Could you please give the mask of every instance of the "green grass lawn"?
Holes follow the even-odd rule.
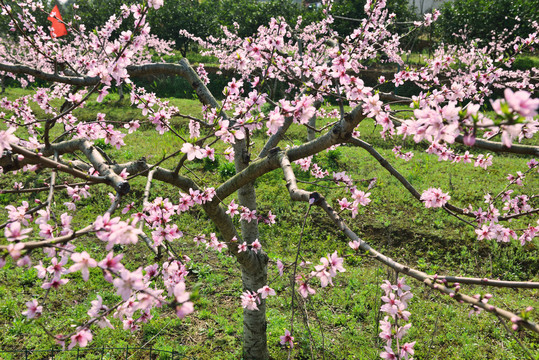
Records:
[[[523,247],[516,243],[504,244],[477,241],[473,229],[441,210],[429,210],[416,200],[365,151],[347,146],[342,147],[318,154],[314,160],[329,172],[346,170],[355,180],[377,178],[376,186],[370,190],[372,202],[354,219],[343,213],[350,227],[374,247],[399,261],[429,273],[539,281],[538,241]],[[173,244],[175,250],[192,258],[187,284],[194,297],[196,313],[181,320],[168,308],[152,310],[153,319],[133,333],[123,331],[121,322],[114,320],[115,329],[93,329],[94,339],[90,348],[152,346],[159,349],[176,350],[189,359],[237,359],[241,357],[242,313],[240,298],[242,288],[239,267],[232,256],[196,248],[191,238],[197,234],[215,232],[215,228],[199,208],[173,219],[186,236]],[[299,304],[294,323],[296,344],[293,354],[299,359],[317,358],[338,359],[377,359],[383,343],[379,337],[381,282],[389,277],[387,269],[367,258],[350,256],[345,261],[346,272],[338,275],[332,288],[316,288],[318,294]],[[523,359],[527,356],[497,318],[485,313],[468,317],[469,306],[460,304],[410,279],[414,297],[410,303],[412,329],[405,340],[417,342],[415,359]],[[25,301],[45,295],[36,271],[23,271],[9,262],[0,272],[0,350],[57,348],[38,323],[57,333],[69,333],[72,325],[88,319],[86,313],[98,293],[110,305],[120,298],[104,289],[111,289],[94,268],[87,284],[82,281],[79,272],[66,277],[72,279],[60,292],[50,292],[45,317],[30,322],[22,314]],[[361,138],[375,146],[420,192],[430,187],[439,187],[449,192],[456,206],[482,206],[486,188],[497,194],[505,187],[507,174],[526,170],[527,157],[508,155],[496,157],[493,166],[485,170],[466,164],[453,165],[426,154],[424,145],[396,139],[383,141],[371,120],[365,120],[360,126]],[[279,277],[275,264],[277,258],[288,264],[294,260],[306,204],[291,202],[280,169],[260,177],[256,182],[259,213],[270,211],[278,216],[275,226],[260,225],[260,239],[271,260],[269,271],[270,285],[280,296],[268,300],[268,337],[271,356],[275,359],[287,359],[287,351],[279,345],[279,338],[290,325],[289,278]],[[313,208],[304,231],[302,253],[304,259],[317,263],[321,257],[336,250],[341,254],[353,254],[346,239],[320,210]],[[180,148],[182,142],[170,132],[160,136],[150,125],[143,125],[142,130],[125,137],[126,146],[120,150],[104,148],[119,163],[146,157],[152,163]],[[490,303],[518,313],[529,305],[537,309],[531,318],[539,322],[539,291],[485,288],[463,286],[463,292],[470,295],[489,292],[494,295]],[[97,112],[105,112],[108,119],[122,122],[142,118],[139,111],[128,106],[128,99],[118,103],[114,94],[103,103],[90,102],[74,114],[82,119],[94,119]],[[234,174],[222,154],[218,154],[216,162],[197,161],[186,164],[197,176],[197,183],[213,187]],[[107,186],[95,185],[91,197],[79,202],[73,228],[82,227],[108,208]],[[114,250],[124,252],[125,266],[132,270],[156,261],[143,243]],[[12,188],[13,181],[22,181],[27,188],[41,185],[50,175],[41,173],[36,175],[1,176],[0,189]],[[85,250],[100,260],[107,253],[101,241],[91,235],[73,241],[79,251]],[[310,184],[300,184],[303,189],[320,191],[336,209],[338,200],[346,195],[338,189],[328,189]],[[160,196],[177,201],[179,191],[165,184],[153,183],[150,199]],[[145,178],[132,181],[132,190],[123,203],[133,202],[141,209]],[[520,330],[513,334],[535,354],[539,352],[539,336]],[[194,100],[170,99],[185,114],[200,116],[200,106]],[[281,147],[300,143],[307,137],[305,128],[292,127]],[[539,187],[537,172],[527,178],[523,187],[514,188],[515,192],[536,193]],[[416,154],[410,162],[395,158],[391,150],[396,144]],[[21,202],[20,195],[1,194],[0,207]],[[179,133],[186,133],[186,120],[174,117],[172,124]],[[262,131],[253,136],[255,154],[267,137]],[[313,181],[313,177],[294,166],[298,180]],[[27,90],[7,89],[8,98],[29,94]],[[60,214],[65,197],[58,192],[55,205]],[[525,227],[532,219],[514,221],[512,228]],[[101,359],[101,352],[87,353],[87,359]],[[0,359],[21,358],[0,351]],[[40,193],[29,197],[44,200],[48,194]],[[147,358],[147,354],[137,353],[131,359]],[[175,159],[169,159],[162,166],[174,166]],[[0,223],[4,222],[7,211],[0,211]],[[70,180],[69,176],[61,175],[59,183]],[[226,148],[217,144],[217,154]],[[113,352],[107,359],[119,358]],[[359,183],[358,187],[365,188],[367,183]],[[28,359],[40,359],[36,354]]]

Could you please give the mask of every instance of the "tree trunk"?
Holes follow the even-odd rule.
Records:
[[[316,134],[314,130],[315,127],[316,129],[316,122],[317,118],[316,115],[315,115],[311,117],[308,122],[309,126],[313,128],[308,128],[307,139],[309,141],[311,141],[315,139]]]
[[[266,317],[266,300],[261,300],[257,310],[252,311],[244,308],[243,317],[243,353],[244,359],[257,359],[265,360],[269,358],[269,353],[267,347],[267,339],[266,330],[267,326]],[[254,272],[242,267],[242,279],[244,290],[254,291],[255,292],[267,284],[267,257],[264,253],[259,258],[261,267]]]
[[[118,102],[121,102],[124,98],[123,87],[123,83],[119,84],[117,86],[119,98]]]
[[[267,347],[266,324],[266,311],[265,300],[261,300],[261,302],[258,306],[259,310],[252,311],[244,308],[243,327],[244,331],[243,340],[243,352],[244,359],[249,359],[264,360],[269,359],[269,353]],[[255,292],[267,284],[267,268],[268,256],[263,252],[259,252],[256,256],[256,260],[253,264],[249,264],[249,268],[242,266],[242,276],[243,290],[248,291]],[[249,165],[250,158],[248,151],[247,144],[249,136],[247,140],[237,141],[235,145],[235,167],[237,172],[239,172]],[[255,211],[257,207],[254,183],[249,183],[238,190],[239,204]],[[241,221],[242,240],[251,245],[259,236],[258,225],[257,221]]]

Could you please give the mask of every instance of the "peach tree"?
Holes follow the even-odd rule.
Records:
[[[31,0],[12,2],[0,0],[0,7],[16,37],[2,41],[0,71],[25,85],[32,85],[33,93],[15,100],[1,99],[0,164],[4,180],[15,174],[35,174],[45,186],[29,189],[16,182],[2,193],[17,193],[19,201],[5,208],[0,249],[0,266],[37,271],[42,290],[21,312],[30,319],[48,317],[45,304],[50,291],[61,291],[68,281],[88,281],[90,276],[103,277],[119,301],[106,305],[100,296],[91,302],[87,318],[81,319],[70,331],[47,329],[47,333],[68,348],[87,346],[93,340],[92,327],[114,327],[112,316],[120,319],[125,330],[136,330],[151,317],[151,309],[167,305],[173,307],[180,319],[196,311],[190,298],[187,257],[178,255],[174,244],[190,241],[202,245],[198,251],[227,252],[240,264],[243,293],[237,304],[243,307],[243,350],[245,359],[268,359],[266,297],[278,295],[288,297],[294,310],[295,293],[304,299],[331,285],[334,278],[345,271],[343,255],[335,251],[312,264],[300,263],[302,251],[300,236],[295,261],[287,264],[269,258],[263,247],[271,247],[271,239],[262,239],[258,227],[275,224],[275,214],[258,210],[256,180],[268,172],[281,171],[291,200],[305,203],[308,211],[317,206],[348,240],[353,253],[367,256],[454,299],[471,305],[474,312],[486,311],[518,328],[539,332],[539,326],[527,317],[528,309],[518,314],[488,303],[491,295],[469,296],[460,288],[467,284],[498,287],[539,288],[538,282],[432,275],[398,262],[373,248],[346,224],[360,219],[360,208],[371,203],[370,185],[358,185],[353,173],[342,171],[331,174],[313,159],[316,154],[345,145],[365,150],[419,202],[427,208],[441,209],[474,228],[478,241],[536,243],[539,232],[537,194],[520,192],[519,185],[538,174],[539,146],[519,143],[537,136],[539,99],[533,98],[539,71],[511,69],[515,54],[533,50],[537,42],[538,22],[529,23],[535,33],[483,47],[471,39],[466,46],[442,45],[422,67],[403,67],[401,40],[408,34],[397,35],[389,30],[395,18],[385,8],[385,0],[368,0],[364,8],[366,15],[349,35],[341,36],[333,29],[332,2],[324,2],[324,20],[303,25],[300,17],[294,26],[277,17],[249,37],[240,37],[236,28],[223,28],[224,37],[197,38],[185,31],[180,32],[219,59],[220,68],[236,75],[223,90],[220,102],[207,88],[208,75],[203,65],[193,68],[185,58],[177,63],[154,62],[151,55],[168,53],[171,45],[154,37],[146,20],[149,11],[167,11],[164,0],[149,0],[138,5],[125,5],[101,27],[87,30],[75,13],[73,19],[65,22],[70,34],[69,40],[58,38],[37,23],[36,16],[49,15],[42,2]],[[382,139],[409,138],[424,144],[429,155],[457,166],[473,166],[486,169],[496,161],[495,153],[511,153],[529,157],[526,169],[507,176],[507,185],[501,192],[486,188],[485,203],[458,207],[449,190],[436,187],[418,189],[357,132],[358,125],[366,118],[373,118]],[[386,346],[380,356],[385,359],[410,359],[415,342],[401,341],[408,328],[410,288],[402,278],[383,284],[381,334]],[[118,164],[96,141],[121,149],[142,124],[161,134],[172,133],[183,145],[154,163],[146,159]],[[134,76],[174,75],[186,78],[202,104],[202,117],[191,116],[131,81]],[[106,111],[89,121],[78,119],[74,112],[91,98],[101,102],[113,86],[128,87],[132,106],[140,109],[142,119],[120,124],[108,120]],[[77,215],[77,201],[92,195],[92,189],[101,183],[112,191],[110,208],[79,228],[72,225]],[[205,183],[186,166],[190,162],[208,158],[212,160],[218,153],[234,164],[236,175],[220,183]],[[188,237],[175,222],[199,207],[219,232]],[[341,186],[342,198],[332,204],[321,191],[302,190],[296,178],[297,171],[306,171],[321,181]],[[157,255],[157,262],[124,267],[117,245],[125,248],[144,241],[149,255]],[[380,62],[402,65],[391,77],[379,77],[377,85],[367,86],[361,78],[369,65]],[[267,284],[270,259],[280,273],[290,277],[290,291],[279,294]],[[147,178],[142,204],[124,204],[135,178]],[[149,197],[151,186],[160,181],[178,189],[177,198]],[[420,90],[411,98],[381,91],[383,84],[397,87],[413,82]],[[304,128],[309,135],[303,143],[285,147],[281,145],[289,129]],[[78,252],[83,235],[108,254],[97,258],[89,248]],[[281,343],[291,350],[294,346],[293,311],[290,328],[281,335]],[[439,14],[435,12],[410,25],[410,32],[431,24]],[[398,164],[415,159],[399,145],[393,149]],[[188,119],[188,128],[181,132],[171,121],[174,116]],[[71,199],[60,205],[54,202],[59,193]],[[261,146],[252,141],[254,134],[265,135]],[[331,111],[322,106],[329,100],[338,106]],[[409,104],[408,110],[395,109],[394,104]],[[320,118],[333,119],[329,125],[320,126]],[[275,91],[275,83],[285,86],[283,92]],[[490,154],[474,154],[475,149],[488,150]],[[35,203],[28,202],[28,194],[36,194]],[[172,158],[174,166],[163,165]],[[130,30],[118,30],[127,23]],[[40,108],[39,116],[30,105]]]

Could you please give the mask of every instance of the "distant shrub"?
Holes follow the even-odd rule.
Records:
[[[113,149],[111,148],[113,147],[109,144],[105,143],[104,139],[97,139],[94,141],[94,145],[98,147],[103,150]]]
[[[512,40],[517,36],[525,37],[532,32],[531,22],[539,19],[539,2],[536,0],[455,0],[444,3],[441,9],[441,17],[436,23],[437,34],[445,43],[454,44],[462,43],[465,40],[453,35],[464,32],[469,39],[479,39],[482,45],[487,45],[493,38],[498,39],[502,34],[506,34],[517,25],[519,26],[517,30],[509,36],[508,41]]]
[[[236,174],[235,167],[233,163],[226,162],[219,165],[219,173],[222,179],[227,179],[235,175]]]
[[[213,171],[219,168],[220,163],[220,159],[219,157],[215,157],[215,160],[213,161],[208,158],[204,158],[203,161],[203,167],[205,171]]]

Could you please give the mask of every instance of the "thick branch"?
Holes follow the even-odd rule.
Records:
[[[95,182],[102,183],[106,182],[106,179],[102,177],[91,176],[79,170],[70,167],[55,161],[48,158],[43,154],[39,155],[24,148],[17,145],[11,145],[13,152],[23,155],[25,159],[19,162],[19,165],[24,164],[37,164],[70,174],[76,177],[84,179],[90,181]],[[11,170],[10,168],[7,169]]]
[[[539,156],[539,146],[526,145],[514,144],[510,147],[505,146],[503,143],[497,142],[476,138],[474,144],[471,148],[477,148],[495,152],[508,153],[520,154],[524,155]],[[464,135],[460,135],[455,138],[455,142],[462,144],[464,144]],[[402,121],[396,118],[392,117],[392,120],[395,124],[400,125]]]
[[[238,243],[241,243],[241,238],[238,234],[232,220],[225,210],[220,204],[221,200],[217,195],[213,200],[202,205],[203,210],[217,227],[232,254],[236,257],[239,263],[246,267],[254,266],[255,262],[253,258],[257,255],[253,252],[244,252],[238,253]],[[190,179],[177,174],[172,170],[166,169],[146,163],[145,159],[141,159],[137,161],[124,164],[120,164],[112,165],[111,168],[114,172],[119,173],[124,169],[128,172],[133,174],[137,173],[143,176],[148,176],[149,170],[153,171],[153,179],[164,182],[174,186],[180,189],[184,192],[189,192],[189,189],[200,190],[198,186]],[[81,167],[89,165],[81,163]],[[235,237],[238,241],[230,241]]]
[[[164,63],[155,63],[143,65],[132,65],[125,68],[130,76],[161,75],[159,74],[178,75],[186,78],[193,87],[203,103],[210,104],[215,101],[202,94],[202,99],[200,96],[204,91],[200,85],[202,83],[186,59],[181,59],[178,64]],[[48,73],[28,66],[20,65],[4,64],[0,63],[0,71],[5,71],[14,74],[25,74],[35,76],[33,77],[52,82],[61,83],[78,86],[93,86],[98,84],[102,80],[98,77],[84,76],[69,76],[52,73]]]
[[[286,133],[293,121],[291,117],[287,117],[284,122],[282,126],[277,130],[277,132],[270,137],[259,154],[257,158],[263,158],[267,156],[270,150],[276,147],[282,139]]]
[[[68,173],[79,178],[93,182],[103,183],[107,183],[113,186],[116,191],[121,195],[128,193],[130,188],[129,183],[113,171],[109,167],[100,153],[96,149],[91,142],[84,139],[76,139],[56,144],[52,144],[48,147],[41,150],[41,156],[24,148],[17,145],[11,145],[13,151],[22,155],[26,158],[18,165],[21,166],[25,163],[30,163],[39,164],[47,167],[54,168],[60,171]],[[86,173],[50,159],[47,157],[56,154],[60,155],[62,154],[75,152],[77,150],[82,151],[93,166],[99,173],[100,177],[91,176]]]
[[[404,104],[408,105],[409,104],[413,101],[412,98],[397,95],[393,93],[391,93],[379,92],[379,97],[381,101],[390,102],[394,104]]]
[[[539,156],[539,146],[524,145],[514,144],[510,147],[505,146],[501,143],[487,140],[480,139],[476,139],[473,147],[491,151],[496,152],[511,153],[518,154],[535,156]],[[459,143],[464,144],[464,136],[460,135],[456,137],[455,141]]]
[[[362,113],[361,105],[352,110],[352,112],[346,115],[344,119],[335,124],[326,134],[314,140],[293,148],[287,150],[286,155],[290,161],[295,161],[318,153],[334,145],[346,142],[351,136],[354,129],[365,117]],[[277,155],[281,149],[273,148],[266,157],[255,161],[224,183],[216,190],[217,196],[221,199],[225,199],[244,185],[267,173],[280,167],[280,163]]]
[[[43,71],[27,66],[23,65],[16,65],[4,64],[0,63],[0,70],[3,71],[14,74],[27,74],[46,81],[61,83],[79,86],[90,86],[95,85],[100,82],[100,77],[86,77],[68,76],[51,73],[47,73]]]
[[[499,287],[518,288],[539,289],[539,282],[514,281],[492,280],[494,279],[480,278],[461,277],[451,276],[438,276],[437,279],[443,281],[450,283],[455,283],[477,285]]]
[[[311,195],[311,193],[307,191],[298,188],[295,176],[288,157],[284,153],[280,153],[279,157],[279,161],[281,166],[289,193],[292,200],[308,202]]]

